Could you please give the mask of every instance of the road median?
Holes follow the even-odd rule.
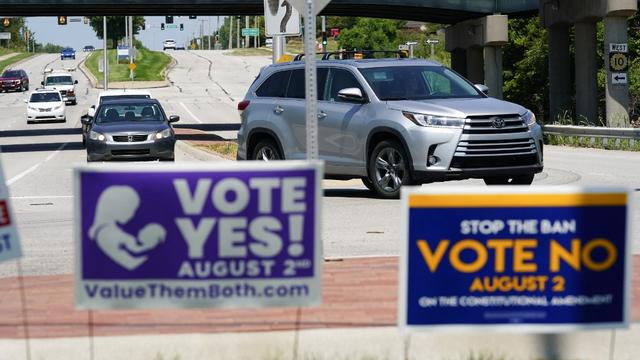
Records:
[[[109,72],[109,88],[158,88],[170,86],[166,78],[166,74],[174,63],[171,57],[161,52],[141,48],[137,50],[136,68],[134,72],[134,82],[129,79],[129,63],[118,63],[116,59],[116,50],[108,50]],[[87,75],[94,88],[102,88],[102,83],[103,74],[99,69],[99,64],[103,56],[102,50],[97,50],[87,57],[80,67],[83,72]]]
[[[35,55],[36,54],[30,53],[15,53],[8,57],[6,57],[2,60],[0,60],[0,73],[4,71],[4,70],[17,65],[23,62],[29,58]]]

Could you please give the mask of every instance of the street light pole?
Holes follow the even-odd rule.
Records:
[[[105,15],[103,18],[103,77],[104,75],[103,82],[103,87],[105,91],[108,90],[108,73],[109,71],[107,50],[107,18]]]

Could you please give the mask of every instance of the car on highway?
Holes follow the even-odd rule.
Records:
[[[60,58],[61,60],[70,59],[76,59],[76,53],[74,49],[69,47],[61,49]]]
[[[65,99],[60,92],[56,90],[38,89],[30,94],[29,98],[24,100],[27,105],[27,124],[31,124],[37,122],[66,122],[66,110]]]
[[[29,78],[25,70],[18,69],[9,69],[4,71],[0,77],[0,91],[6,91],[4,92],[15,91],[19,91],[23,92],[29,90]]]
[[[44,80],[40,83],[45,89],[54,90],[58,90],[65,97],[68,104],[77,104],[77,101],[75,85],[78,84],[78,81],[73,79],[73,76],[69,72],[62,70],[53,70],[44,74]]]
[[[83,52],[91,52],[95,50],[95,47],[91,45],[88,45],[83,48]]]
[[[163,50],[171,49],[176,50],[176,41],[172,39],[165,39],[163,43]]]
[[[485,94],[486,86],[473,84],[450,69],[434,61],[396,58],[392,59],[333,60],[318,61],[318,101],[319,155],[325,162],[325,177],[335,179],[361,178],[366,186],[384,198],[398,198],[401,186],[457,179],[480,178],[487,184],[531,184],[535,174],[543,170],[543,146],[542,131],[531,111],[519,105],[489,97]],[[238,106],[241,116],[241,125],[238,135],[238,160],[304,159],[306,155],[305,88],[304,64],[300,60],[287,63],[270,65],[262,70]]]
[[[85,146],[90,124],[95,114],[95,110],[102,102],[106,101],[126,99],[151,99],[152,97],[151,93],[147,90],[129,89],[123,89],[121,90],[111,90],[103,91],[99,93],[95,104],[90,106],[86,114],[81,117],[81,120],[86,118],[86,121],[82,121],[82,144]]]
[[[89,126],[86,146],[88,162],[114,160],[130,160],[157,159],[161,161],[174,161],[174,152],[176,137],[171,124],[180,120],[175,114],[167,117],[159,101],[154,99],[117,99],[102,102],[96,111],[93,121],[87,124],[86,119],[81,121]]]

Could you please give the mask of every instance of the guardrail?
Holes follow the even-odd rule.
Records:
[[[591,142],[594,143],[596,138],[607,139],[616,139],[617,142],[622,139],[629,139],[632,145],[636,141],[640,141],[640,128],[620,128],[598,127],[579,126],[559,125],[545,125],[542,132],[546,135],[557,135],[584,138],[591,138]]]

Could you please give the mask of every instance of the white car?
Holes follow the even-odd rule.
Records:
[[[36,122],[51,122],[55,121],[66,122],[66,107],[65,103],[66,99],[58,90],[48,90],[44,89],[35,91],[30,95],[29,99],[24,100],[27,104],[27,123],[30,124]]]
[[[175,50],[176,48],[176,41],[171,39],[168,39],[163,42],[163,50],[171,49]]]
[[[45,74],[44,79],[41,83],[45,89],[50,90],[55,90],[60,91],[63,97],[65,97],[67,102],[74,105],[77,104],[77,101],[75,89],[75,85],[78,84],[78,81],[73,79],[72,75],[68,72],[63,70],[54,70],[52,71],[46,71]]]

